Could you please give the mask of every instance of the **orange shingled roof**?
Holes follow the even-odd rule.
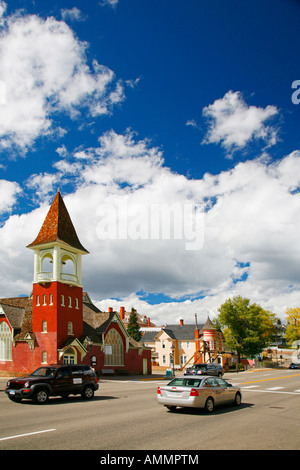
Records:
[[[59,191],[58,191],[53,201],[37,237],[28,247],[29,248],[40,245],[57,241],[62,242],[72,247],[88,253],[88,252],[81,244],[79,240],[69,214]]]

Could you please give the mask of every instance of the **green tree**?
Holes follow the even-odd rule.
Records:
[[[261,352],[270,342],[276,330],[275,323],[277,319],[274,314],[265,310],[257,304],[250,304],[250,300],[237,295],[235,298],[226,300],[219,309],[219,314],[216,321],[220,324],[224,334],[226,343],[228,347],[237,352],[237,369],[239,366],[241,355],[252,357]]]
[[[140,330],[140,326],[139,326],[137,313],[135,309],[133,308],[132,307],[131,311],[127,328],[127,330],[129,334],[134,340],[139,341],[141,340],[142,334]]]
[[[293,342],[293,341],[298,340],[300,339],[300,308],[288,308],[286,311],[287,318],[286,339],[289,346],[291,346]]]

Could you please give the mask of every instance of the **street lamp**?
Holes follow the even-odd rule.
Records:
[[[173,378],[175,375],[175,346],[172,342],[171,350],[172,354],[172,366]]]
[[[87,339],[87,343],[89,347],[90,363],[91,367],[92,365],[92,348],[93,342],[92,340],[88,335]]]

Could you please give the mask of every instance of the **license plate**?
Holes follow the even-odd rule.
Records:
[[[10,390],[9,393],[10,395],[14,395],[15,394],[15,390]]]

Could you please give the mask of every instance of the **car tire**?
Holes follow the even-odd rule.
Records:
[[[240,406],[241,404],[241,395],[238,391],[235,396],[234,405],[236,406]]]
[[[212,413],[214,410],[215,406],[214,401],[212,397],[208,397],[205,404],[205,411],[208,413]]]
[[[86,400],[89,400],[93,398],[94,396],[94,388],[92,386],[88,385],[83,389],[83,390],[81,394],[82,398]]]
[[[41,388],[34,393],[33,399],[34,403],[39,404],[45,404],[48,400],[49,396],[49,392],[46,389],[42,388]]]

